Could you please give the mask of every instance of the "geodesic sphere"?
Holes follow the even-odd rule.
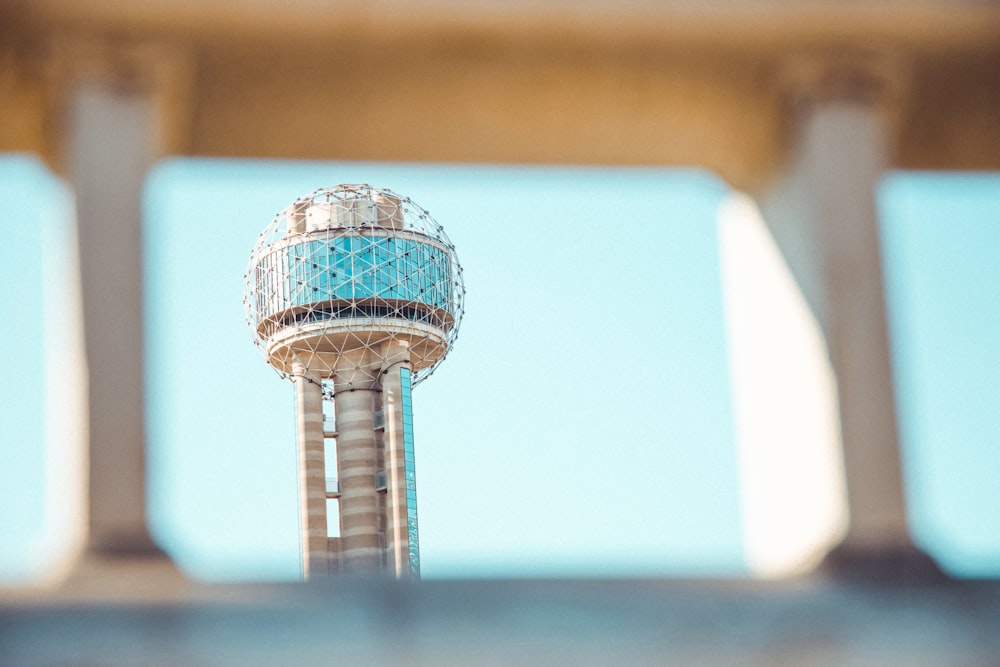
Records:
[[[414,384],[429,376],[446,355],[456,338],[463,313],[464,287],[462,273],[454,248],[441,227],[421,206],[388,190],[364,185],[341,185],[315,190],[279,212],[259,236],[244,277],[244,301],[247,323],[266,360],[284,377],[290,377],[299,368],[319,380],[352,365],[374,368],[403,348],[409,352]]]

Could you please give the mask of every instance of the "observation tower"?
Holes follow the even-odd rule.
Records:
[[[304,579],[334,572],[388,572],[399,579],[420,576],[411,400],[411,388],[434,372],[454,343],[463,313],[464,283],[454,247],[430,214],[406,197],[367,185],[341,185],[313,191],[279,212],[259,236],[244,277],[244,306],[254,342],[277,373],[294,383],[296,394],[302,569]]]

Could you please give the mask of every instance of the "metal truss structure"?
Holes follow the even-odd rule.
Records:
[[[456,340],[463,313],[465,291],[462,271],[455,250],[440,224],[409,198],[365,184],[322,188],[300,198],[277,214],[258,237],[244,278],[246,319],[256,345],[282,377],[291,378],[297,365],[307,370],[315,381],[353,363],[359,373],[374,372],[358,367],[356,359],[384,359],[383,351],[398,343],[408,347],[415,385],[434,372]]]

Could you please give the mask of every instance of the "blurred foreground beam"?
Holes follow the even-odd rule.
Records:
[[[39,121],[45,97],[37,85],[37,61],[53,34],[121,35],[187,45],[198,65],[183,154],[223,157],[503,163],[704,166],[740,189],[755,191],[769,183],[784,161],[788,137],[779,88],[767,85],[775,64],[796,56],[838,55],[884,49],[908,58],[914,82],[893,157],[895,167],[929,169],[1000,169],[1000,125],[994,121],[1000,98],[1000,7],[974,1],[902,0],[883,6],[836,3],[830,0],[790,3],[744,0],[719,5],[676,0],[613,3],[517,2],[500,12],[487,3],[421,0],[399,3],[321,4],[308,0],[226,0],[209,4],[192,0],[139,2],[39,0],[0,8],[0,135],[0,150],[32,150],[51,160],[55,153],[49,128]]]
[[[1000,664],[1000,585],[996,582],[949,582],[933,586],[835,586],[776,583],[549,580],[513,581],[426,581],[413,585],[399,582],[340,579],[312,585],[220,587],[211,602],[142,602],[84,606],[45,601],[20,606],[0,605],[0,664],[23,667],[160,665],[210,667],[313,664],[408,665],[760,665],[958,667]]]

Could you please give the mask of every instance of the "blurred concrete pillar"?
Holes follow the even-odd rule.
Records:
[[[76,199],[87,364],[89,373],[89,490],[88,549],[97,552],[146,551],[154,549],[146,531],[145,512],[141,294],[140,229],[142,183],[150,157],[149,137],[154,122],[148,97],[141,91],[120,88],[109,82],[80,82],[71,94],[69,107],[68,174]]]
[[[143,356],[141,232],[142,194],[147,169],[167,146],[170,90],[162,73],[168,64],[156,50],[123,48],[120,44],[63,41],[56,44],[51,81],[61,166],[74,192],[78,235],[85,352],[87,369],[86,534],[84,550],[67,584],[114,594],[114,581],[131,588],[137,579],[152,587],[177,576],[167,558],[152,541],[147,526]],[[152,578],[147,567],[133,579],[125,570],[106,568],[131,564],[153,567],[158,574]]]
[[[745,563],[756,577],[787,577],[811,571],[843,537],[847,519],[836,381],[822,330],[752,199],[733,192],[721,206],[718,221],[721,272],[736,449],[740,473],[740,504]]]
[[[880,179],[890,164],[893,102],[904,76],[902,68],[881,60],[797,62],[785,82],[790,100],[790,149],[787,169],[775,188],[760,199],[763,213],[822,328],[837,381],[849,517],[846,537],[826,561],[834,570],[861,575],[875,572],[879,576],[905,575],[915,569],[931,571],[934,566],[913,547],[908,531],[885,309],[876,191]]]

